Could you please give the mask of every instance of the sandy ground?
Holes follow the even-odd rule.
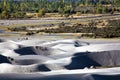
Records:
[[[120,47],[120,42],[115,40],[95,39],[80,39],[72,38],[72,36],[53,36],[47,35],[41,36],[35,35],[37,36],[30,36],[14,37],[16,36],[10,37],[1,37],[0,42],[0,80],[51,80],[49,79],[54,80],[54,79],[61,80],[67,80],[65,79],[74,80],[107,80],[105,79],[112,80],[119,80],[120,78],[120,61]]]

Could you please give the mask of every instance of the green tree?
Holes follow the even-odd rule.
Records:
[[[45,9],[40,9],[39,12],[39,17],[40,17],[44,16],[46,12]]]
[[[103,14],[106,13],[106,7],[103,6],[102,8],[102,12]]]
[[[86,0],[85,5],[88,6],[88,0]]]
[[[6,19],[10,16],[9,15],[7,11],[2,11],[1,16],[2,19]]]
[[[7,6],[7,4],[6,0],[4,0],[3,6],[5,10]]]

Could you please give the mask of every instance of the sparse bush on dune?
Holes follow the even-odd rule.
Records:
[[[26,27],[24,26],[20,27],[10,28],[7,28],[12,31],[26,31]]]
[[[41,32],[50,33],[79,33],[83,34],[82,37],[87,37],[102,38],[111,38],[120,37],[120,20],[109,20],[107,21],[90,21],[89,23],[85,24],[77,23],[73,24],[69,25],[71,24],[67,24],[64,22],[62,22],[56,25],[57,27],[54,28],[54,25],[50,24],[52,25],[47,26],[47,28],[40,28],[40,25],[29,26],[25,26],[12,28],[8,28],[8,30],[15,31],[20,31],[27,32],[26,36],[27,35],[30,35],[37,34]],[[30,28],[34,30],[30,30],[27,28]],[[104,23],[104,26],[101,25]],[[35,29],[38,28],[38,30]],[[92,32],[92,36],[91,34]]]
[[[29,36],[36,34],[34,32],[30,31],[25,34]]]
[[[113,21],[108,21],[108,25],[105,27],[100,27],[102,28],[97,27],[97,23],[93,21],[89,22],[91,23],[88,23],[87,27],[86,25],[79,24],[75,24],[71,26],[68,26],[63,23],[60,24],[59,28],[55,29],[49,29],[43,30],[44,32],[49,33],[83,33],[82,37],[92,37],[97,38],[95,37],[104,38],[109,38],[120,37],[120,24],[119,20],[111,20]]]

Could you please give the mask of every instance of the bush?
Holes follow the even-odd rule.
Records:
[[[29,32],[27,32],[26,35],[30,35],[28,36],[33,35],[35,34],[31,31]]]

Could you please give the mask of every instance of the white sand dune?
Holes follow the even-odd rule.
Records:
[[[10,40],[0,39],[0,80],[55,80],[53,79],[62,80],[67,80],[65,79],[72,80],[120,80],[120,68],[116,66],[120,66],[120,43],[113,43],[115,42],[109,43],[99,43],[98,42],[93,44],[79,40],[70,39],[60,40],[48,40],[40,39],[20,40]],[[101,69],[94,69],[96,68],[100,68]],[[108,67],[113,67],[111,68],[106,68]]]
[[[23,56],[18,56],[10,57],[9,60],[12,64],[21,65],[25,65],[38,64],[36,63],[40,64],[41,62],[41,64],[45,62],[45,61],[49,61],[54,59],[44,56],[40,55],[25,55]]]
[[[120,43],[109,43],[107,44],[97,44],[91,45],[80,47],[78,47],[76,48],[76,52],[86,52],[87,51],[92,52],[96,52],[105,51],[116,50],[120,50]]]
[[[39,64],[26,65],[22,66],[24,65],[15,65],[7,63],[2,63],[0,64],[1,70],[0,68],[0,73],[26,73],[39,72],[45,72],[53,70],[64,70],[65,68],[55,64],[41,64],[37,63]]]
[[[65,79],[70,80],[107,80],[105,79],[110,80],[118,80],[120,79],[119,75],[120,73],[119,69],[120,70],[119,66],[118,69],[116,66],[116,68],[100,69],[91,69],[87,70],[89,69],[85,70],[86,69],[80,70],[70,70],[72,71],[66,70],[59,70],[50,72],[46,72],[32,73],[33,74],[29,73],[25,74],[27,73],[20,74],[22,73],[16,73],[18,74],[14,73],[9,73],[3,74],[5,73],[0,74],[0,79],[6,80],[10,79],[8,80],[55,80],[53,79],[62,80],[67,80]]]

